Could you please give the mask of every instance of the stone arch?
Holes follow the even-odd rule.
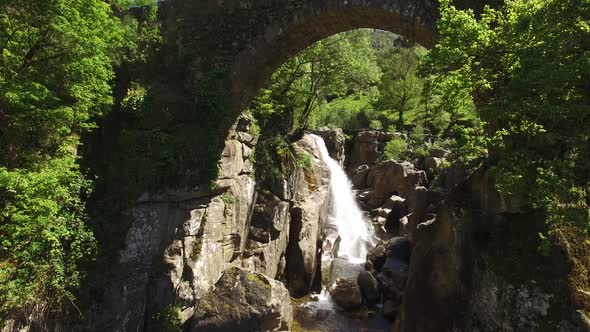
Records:
[[[290,11],[262,29],[256,37],[252,39],[236,57],[231,66],[230,79],[230,94],[239,112],[246,108],[278,67],[314,42],[338,33],[360,28],[374,28],[393,32],[426,47],[431,47],[435,44],[437,37],[435,22],[436,22],[438,9],[437,1],[424,0],[420,1],[399,0],[363,1],[305,1],[294,11]]]

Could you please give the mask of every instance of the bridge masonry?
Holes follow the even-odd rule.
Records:
[[[376,28],[396,33],[427,47],[433,46],[436,40],[435,22],[438,16],[438,0],[275,0],[211,1],[177,0],[166,3],[165,9],[169,43],[176,47],[174,60],[179,65],[175,68],[184,78],[184,86],[189,90],[194,89],[211,71],[224,72],[227,76],[226,89],[236,115],[247,107],[256,94],[270,78],[273,72],[291,57],[317,41],[337,33],[358,28]]]

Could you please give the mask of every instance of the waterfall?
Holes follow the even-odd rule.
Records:
[[[338,249],[338,256],[352,260],[365,262],[369,244],[373,237],[373,229],[358,205],[352,190],[352,185],[346,174],[337,161],[331,158],[324,141],[320,136],[312,135],[320,152],[321,158],[328,165],[330,172],[330,205],[327,223],[336,228],[341,240]]]

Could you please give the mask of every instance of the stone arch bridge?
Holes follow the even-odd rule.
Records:
[[[184,85],[190,89],[204,79],[212,71],[223,71],[226,76],[225,89],[235,115],[247,108],[252,100],[278,67],[290,58],[315,42],[334,34],[358,28],[374,28],[393,32],[426,47],[432,47],[437,41],[436,23],[438,16],[438,0],[168,0],[163,7],[165,19],[169,27],[169,42],[174,43],[173,48],[177,48],[174,58],[178,65],[176,69],[184,78]],[[485,3],[497,3],[499,0],[454,0],[458,7],[469,7],[479,12]]]

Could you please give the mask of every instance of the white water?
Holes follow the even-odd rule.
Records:
[[[330,177],[331,203],[328,218],[328,224],[335,226],[341,239],[339,244],[338,255],[340,257],[347,258],[352,261],[365,261],[369,245],[374,236],[372,227],[360,209],[357,203],[352,189],[352,185],[346,174],[338,162],[331,158],[329,154],[322,138],[316,135],[312,135],[319,149],[322,160],[326,163],[330,170],[331,178]]]

